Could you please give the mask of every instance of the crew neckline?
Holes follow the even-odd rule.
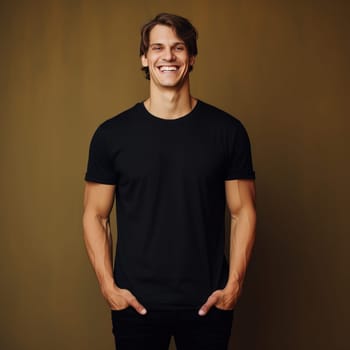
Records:
[[[139,102],[140,107],[142,108],[146,116],[150,119],[152,119],[161,123],[175,123],[180,122],[184,120],[190,119],[190,118],[197,110],[198,109],[201,102],[198,98],[197,101],[195,105],[192,110],[188,113],[180,117],[172,119],[163,118],[156,116],[148,111],[144,103],[146,101]]]

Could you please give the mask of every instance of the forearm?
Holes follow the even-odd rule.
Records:
[[[256,217],[255,208],[252,206],[241,209],[239,213],[231,216],[230,246],[229,271],[229,276],[227,284],[228,287],[238,285],[239,290],[241,289],[246,271],[250,258],[255,239]]]
[[[96,274],[102,292],[107,289],[110,288],[114,285],[113,272],[113,261],[112,238],[109,221],[109,218],[102,218],[97,215],[90,213],[85,213],[83,219],[84,235],[84,239],[89,259]]]

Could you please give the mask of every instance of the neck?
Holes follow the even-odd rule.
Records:
[[[168,119],[175,119],[183,116],[187,114],[192,110],[196,103],[196,99],[191,96],[189,87],[189,83],[188,83],[180,89],[178,90],[171,88],[162,88],[160,91],[159,87],[154,86],[151,81],[150,90],[150,97],[146,100],[144,104],[147,110],[152,114],[161,118]]]

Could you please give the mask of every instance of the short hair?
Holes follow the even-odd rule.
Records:
[[[191,24],[189,20],[183,17],[174,14],[166,13],[161,13],[156,15],[154,19],[143,25],[141,31],[140,52],[140,56],[146,55],[149,48],[149,39],[151,30],[157,25],[164,25],[172,28],[180,39],[182,39],[188,51],[190,56],[196,56],[198,52],[197,45],[198,33],[195,27]],[[146,79],[150,79],[149,71],[149,67],[142,67],[142,69],[145,73]],[[189,70],[192,71],[192,65]]]

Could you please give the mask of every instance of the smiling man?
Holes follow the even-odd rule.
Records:
[[[86,175],[83,224],[86,248],[100,285],[101,291],[111,310],[114,337],[117,350],[145,349],[168,350],[171,335],[175,339],[177,350],[226,350],[231,331],[234,309],[241,290],[255,235],[255,176],[252,164],[249,139],[241,122],[234,117],[192,96],[190,92],[189,76],[197,55],[197,32],[191,23],[183,17],[162,13],[144,25],[141,32],[140,55],[143,69],[150,82],[150,94],[149,98],[101,124],[92,138]],[[109,220],[114,198],[116,199],[118,236],[115,261],[113,269],[113,250]],[[224,254],[225,204],[231,214],[230,253],[228,262]]]

